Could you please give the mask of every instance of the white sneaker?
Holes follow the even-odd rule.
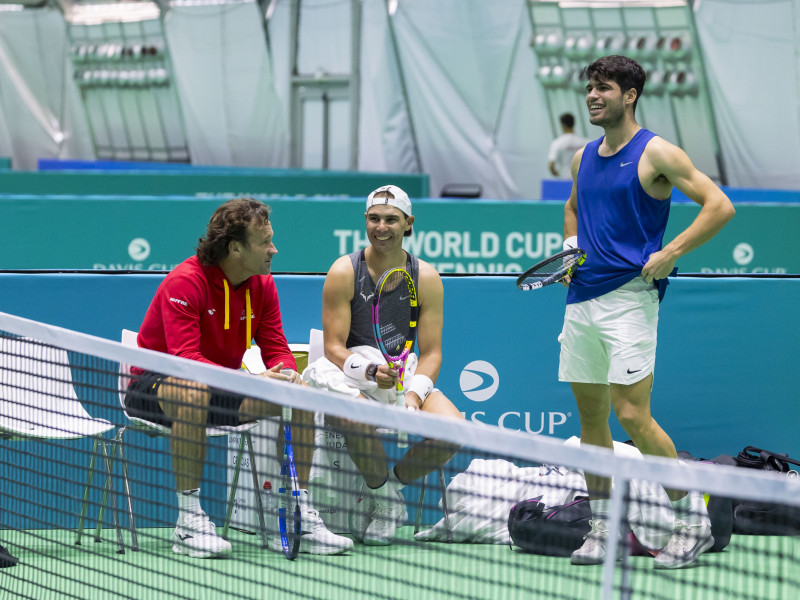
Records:
[[[371,522],[375,508],[375,500],[371,489],[364,483],[362,483],[361,490],[355,508],[350,512],[349,519],[350,531],[356,541],[363,543],[366,531]]]
[[[593,565],[602,564],[605,559],[607,551],[608,532],[607,521],[599,519],[589,520],[591,530],[584,538],[584,544],[572,553],[570,560],[572,565]],[[621,558],[620,548],[622,547],[618,545],[617,560]]]
[[[389,545],[398,527],[404,525],[408,519],[405,501],[401,493],[387,484],[381,489],[373,492],[375,505],[371,521],[364,535],[364,544],[369,545]]]
[[[231,554],[232,544],[215,534],[215,525],[203,511],[196,513],[185,513],[182,518],[180,517],[172,536],[174,544],[173,551],[178,554],[186,554],[194,558],[207,558]]]
[[[664,569],[675,569],[687,567],[695,563],[699,555],[712,547],[715,542],[711,533],[710,520],[705,519],[699,524],[690,525],[676,518],[672,536],[667,544],[656,557],[654,563],[655,568]]]
[[[309,494],[307,490],[300,490],[301,528],[301,539],[299,552],[308,554],[323,555],[341,554],[353,548],[354,544],[352,540],[346,537],[337,535],[328,530],[320,516],[318,511],[312,508],[309,503]],[[271,541],[271,550],[278,552],[282,552],[280,535],[274,535]]]

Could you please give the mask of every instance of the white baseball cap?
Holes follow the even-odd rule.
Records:
[[[402,211],[407,216],[412,216],[412,206],[408,196],[401,188],[393,185],[385,185],[373,191],[367,198],[366,207],[367,212],[373,206],[383,204],[395,207]],[[389,197],[375,198],[375,194],[386,192],[393,197]]]

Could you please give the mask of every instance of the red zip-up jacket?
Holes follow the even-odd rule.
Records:
[[[260,350],[264,363],[269,368],[282,361],[284,368],[297,368],[283,331],[277,290],[272,275],[254,275],[234,289],[219,266],[204,266],[196,256],[184,261],[169,273],[159,287],[146,313],[137,338],[140,347],[234,369],[240,368],[245,351],[253,337]],[[250,305],[249,331],[246,317],[248,296]],[[135,374],[142,370],[132,369]]]

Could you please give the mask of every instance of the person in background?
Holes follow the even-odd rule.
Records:
[[[576,152],[585,146],[590,140],[574,133],[575,118],[573,114],[569,113],[563,113],[559,118],[562,134],[552,141],[549,149],[548,158],[548,167],[551,174],[555,177],[563,179],[571,179],[571,165],[572,159]]]

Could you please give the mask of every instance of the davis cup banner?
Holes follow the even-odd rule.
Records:
[[[220,198],[170,197],[26,197],[6,196],[0,199],[0,269],[78,269],[154,271],[169,270],[193,253],[213,211],[225,200]],[[414,200],[415,234],[403,242],[408,251],[431,263],[440,273],[517,273],[562,249],[563,203],[558,201]],[[273,263],[274,272],[325,273],[337,257],[367,246],[363,200],[339,198],[312,199],[268,198],[278,254]],[[735,217],[714,239],[677,261],[680,273],[800,273],[800,258],[786,247],[800,229],[800,204],[737,204]],[[665,241],[671,240],[697,217],[700,208],[693,204],[673,203]]]

